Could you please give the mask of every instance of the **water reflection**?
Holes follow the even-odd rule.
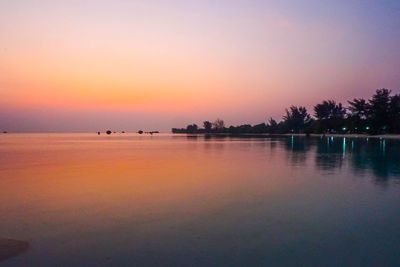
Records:
[[[290,152],[289,154],[288,152],[288,158],[293,166],[303,166],[307,160],[309,154],[308,153],[311,147],[310,140],[305,138],[301,138],[293,136],[290,136],[286,141],[284,145],[286,150]]]
[[[366,170],[372,171],[379,181],[385,181],[392,177],[396,178],[400,177],[400,155],[399,153],[400,145],[399,141],[395,140],[387,140],[371,139],[362,143],[361,139],[357,144],[354,149],[354,153],[352,153],[351,162],[355,172],[362,172]]]
[[[277,138],[257,137],[226,137],[171,135],[142,136],[128,135],[51,135],[4,135],[0,139],[0,237],[11,237],[32,242],[32,250],[8,262],[3,266],[262,266],[384,266],[398,266],[400,241],[399,220],[400,186],[387,186],[383,192],[379,186],[357,177],[371,177],[380,184],[389,184],[388,180],[396,180],[400,177],[399,154],[400,142],[396,140],[343,138],[305,138],[294,136]]]
[[[240,142],[245,143],[256,142],[257,146],[261,146],[268,150],[270,156],[274,154],[278,148],[283,148],[286,153],[286,159],[292,166],[303,167],[307,165],[313,165],[319,170],[328,174],[333,174],[339,171],[344,167],[348,167],[357,176],[372,175],[377,182],[385,182],[392,178],[397,179],[400,177],[400,140],[380,138],[368,138],[330,137],[304,137],[296,136],[265,138],[267,137],[247,136],[239,136],[231,137],[225,136],[199,135],[189,135],[184,137],[189,141],[199,141],[206,150],[212,148],[217,151],[225,148],[224,145],[234,142]],[[176,139],[182,138],[182,136],[177,136]]]
[[[344,165],[348,165],[356,175],[361,176],[371,172],[375,177],[377,181],[386,181],[391,178],[400,178],[400,141],[392,139],[363,138],[330,137],[314,138],[308,138],[291,136],[283,140],[283,147],[289,152],[288,157],[294,166],[305,162],[312,153],[315,161],[315,166],[322,171],[334,172],[341,169]]]
[[[396,179],[400,177],[400,140],[380,138],[368,138],[330,137],[304,137],[296,136],[265,138],[267,137],[247,136],[239,136],[231,137],[225,136],[199,135],[189,135],[184,137],[189,141],[195,141],[200,142],[205,149],[213,148],[215,150],[224,149],[224,143],[239,142],[248,143],[253,141],[257,143],[257,146],[262,146],[268,150],[270,155],[274,154],[277,148],[283,148],[286,152],[287,159],[291,166],[305,166],[310,164],[314,165],[317,169],[323,172],[333,174],[343,168],[344,166],[349,167],[356,176],[364,176],[371,173],[377,182],[385,182],[392,178]],[[182,136],[177,136],[176,139],[182,138]],[[308,160],[314,161],[309,164]]]
[[[336,170],[338,168],[342,167],[344,159],[345,151],[346,146],[343,143],[342,138],[337,138],[330,137],[326,138],[321,138],[317,140],[316,145],[316,151],[315,162],[317,167],[323,170],[332,171]]]

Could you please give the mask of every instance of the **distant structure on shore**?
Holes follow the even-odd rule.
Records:
[[[143,133],[148,134],[150,134],[151,135],[159,133],[159,131],[149,131],[145,132],[142,130],[140,130],[136,133],[141,134],[145,134]]]
[[[198,127],[196,124],[191,124],[184,128],[173,128],[171,133],[202,134],[224,133],[229,134],[281,134],[292,133],[341,134],[400,134],[400,94],[392,95],[392,91],[384,88],[376,90],[375,94],[368,100],[360,98],[356,98],[348,102],[348,107],[345,107],[341,104],[333,100],[325,100],[314,106],[314,117],[310,115],[305,107],[301,106],[292,106],[285,110],[285,114],[279,122],[271,118],[265,123],[254,125],[246,124],[238,126],[233,126],[225,127],[224,121],[218,118],[215,122],[203,121],[203,128]]]
[[[112,133],[116,134],[118,132],[114,131],[108,130],[106,132],[107,135],[111,135]],[[125,131],[122,131],[119,133],[124,134],[125,134]],[[100,131],[96,133],[99,135],[102,133]]]
[[[159,131],[148,131],[144,132],[143,130],[140,130],[136,133],[141,134],[149,134],[151,135],[159,133]],[[118,133],[116,131],[107,130],[105,133],[108,135],[114,134]],[[127,132],[125,131],[120,131],[122,132],[118,132],[121,134],[125,134]],[[98,130],[97,135],[101,135],[101,132],[99,131]]]

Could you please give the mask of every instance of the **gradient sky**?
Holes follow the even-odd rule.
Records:
[[[400,85],[400,1],[351,0],[335,1],[315,0],[311,1],[287,0],[266,1],[256,0],[196,1],[128,0],[90,1],[72,0],[44,1],[0,0],[0,130],[17,131],[95,131],[110,128],[117,130],[163,130],[209,119],[224,118],[227,124],[256,123],[265,122],[269,116],[280,119],[285,108],[291,105],[305,105],[311,109],[312,105],[324,99],[333,99],[344,102],[352,97],[369,97],[375,89],[385,87],[399,93]]]

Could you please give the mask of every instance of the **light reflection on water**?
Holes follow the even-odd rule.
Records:
[[[99,136],[92,134],[49,134],[13,135],[0,135],[0,236],[31,241],[32,247],[27,253],[4,262],[4,266],[174,266],[179,265],[198,266],[339,266],[397,266],[400,262],[398,251],[400,244],[400,189],[398,183],[400,175],[400,141],[370,138],[303,138],[292,136],[281,138],[214,138],[199,136],[164,135],[152,136],[126,135]]]

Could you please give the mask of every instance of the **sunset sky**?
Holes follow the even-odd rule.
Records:
[[[93,131],[109,129],[124,130],[167,130],[173,127],[182,127],[187,124],[223,118],[227,124],[261,123],[271,116],[280,120],[285,108],[291,105],[305,105],[311,111],[313,104],[324,99],[333,99],[344,102],[354,97],[369,97],[375,89],[384,87],[400,93],[400,1],[352,0],[334,1],[314,0],[310,1],[290,0],[263,1],[259,0],[191,1],[144,0],[140,1],[126,0],[90,1],[74,0],[44,1],[0,0],[0,130],[17,131]]]

